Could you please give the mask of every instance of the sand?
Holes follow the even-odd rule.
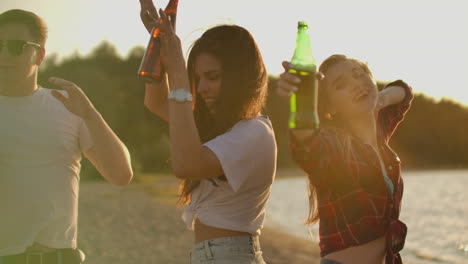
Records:
[[[189,263],[189,252],[193,244],[193,232],[186,230],[185,226],[180,217],[182,209],[175,206],[176,196],[175,190],[176,180],[170,177],[147,177],[123,187],[113,186],[105,182],[82,182],[80,186],[79,213],[78,245],[87,255],[86,264],[125,264],[129,263],[148,264],[166,263],[170,264]],[[273,264],[282,264],[291,263],[298,264],[305,263],[310,264],[319,263],[319,250],[317,245],[313,242],[287,234],[268,226],[262,230],[261,241],[265,262]]]

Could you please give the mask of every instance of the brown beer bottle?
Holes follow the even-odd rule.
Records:
[[[150,39],[145,53],[143,57],[138,71],[138,75],[147,82],[160,81],[162,77],[162,72],[163,72],[160,55],[160,50],[161,46],[159,34],[161,30],[156,27],[152,30]],[[169,17],[175,31],[177,9],[179,0],[170,0],[167,5],[164,11]]]

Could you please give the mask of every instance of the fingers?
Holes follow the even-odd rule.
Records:
[[[169,18],[165,12],[161,9],[159,9],[160,19],[161,22],[160,25],[159,25],[162,31],[163,32],[167,34],[174,34],[174,30],[173,29],[172,24],[169,19]]]
[[[157,27],[160,31],[160,36],[164,36],[167,34],[175,34],[174,28],[172,25],[172,21],[171,21],[169,16],[167,15],[163,9],[159,9],[159,16],[155,9],[154,12],[156,12],[156,15],[154,15],[150,14],[148,10],[146,10],[142,9],[141,14],[141,18],[145,26],[150,33],[152,32],[153,28]],[[152,8],[154,9],[155,8],[152,4]],[[147,1],[145,0],[139,0],[142,1]]]
[[[53,96],[64,104],[66,104],[66,103],[68,99],[66,96],[57,90],[52,90],[51,93]]]
[[[288,97],[293,93],[291,92],[295,92],[298,90],[297,86],[294,85],[284,79],[279,78],[281,79],[278,81],[277,94],[282,97]]]
[[[47,80],[51,83],[51,84],[56,85],[63,89],[63,90],[67,91],[69,97],[78,97],[82,96],[81,97],[85,96],[83,91],[74,83],[60,78],[54,77],[52,77]]]
[[[52,77],[48,79],[48,80],[51,84],[59,86],[68,92],[71,92],[69,91],[74,89],[72,88],[76,88],[76,85],[72,82],[60,78],[54,77]]]
[[[155,6],[152,1],[153,0],[140,0],[141,11],[142,15],[144,13],[148,15],[154,19],[154,20],[158,20],[159,18],[157,10]]]
[[[156,23],[159,19],[159,16],[156,8],[151,0],[140,0],[140,4],[141,8],[140,12],[140,16],[143,23],[148,32],[152,33],[151,32]]]
[[[297,85],[301,82],[300,78],[286,71],[281,74],[279,79],[278,81],[277,94],[280,96],[284,97],[288,97],[290,96],[292,92],[297,92],[298,88]],[[287,68],[288,66],[289,68],[289,63],[285,64],[283,61],[283,67]]]
[[[280,97],[289,98],[287,97],[291,96],[291,92],[286,90],[279,86],[277,88],[277,93]]]
[[[291,67],[291,66],[290,62],[286,61],[282,61],[282,67],[286,70],[280,76],[279,80],[278,81],[277,94],[280,96],[284,97],[288,97],[290,96],[292,92],[297,92],[298,88],[298,84],[302,81],[299,77],[294,74],[288,72],[288,71]],[[322,81],[325,77],[325,75],[321,72],[316,72],[316,76],[317,80]]]
[[[279,77],[288,83],[293,84],[298,84],[302,81],[301,80],[297,75],[287,72],[283,72]]]
[[[145,27],[150,34],[152,30],[155,27],[157,20],[152,17],[146,10],[145,12],[141,13],[141,19]]]
[[[168,20],[167,16],[164,11],[163,9],[159,9],[159,13],[161,25],[161,27],[164,27],[165,28],[167,23],[166,23]]]

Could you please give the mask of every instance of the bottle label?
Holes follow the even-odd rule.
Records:
[[[299,77],[301,81],[298,86],[298,91],[292,94],[290,98],[290,113],[289,128],[296,129],[317,129],[319,124],[317,108],[317,82],[315,76],[315,71],[306,71],[295,69],[289,69],[289,72],[294,74]]]

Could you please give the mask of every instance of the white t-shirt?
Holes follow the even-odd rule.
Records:
[[[90,149],[93,144],[86,126],[83,120],[66,109],[63,104],[52,96],[49,89],[39,88],[33,95],[22,97],[12,97],[0,96],[0,256],[22,253],[29,246],[36,242],[52,248],[76,248],[79,178],[81,153]]]
[[[240,121],[227,132],[203,144],[215,153],[220,162],[227,180],[223,181],[217,178],[202,180],[200,184],[192,193],[192,201],[185,209],[182,217],[189,229],[194,230],[194,221],[197,217],[201,223],[209,226],[255,234],[259,234],[262,227],[265,215],[265,209],[271,190],[271,185],[275,177],[277,151],[273,128],[269,119],[261,116],[253,119]]]

